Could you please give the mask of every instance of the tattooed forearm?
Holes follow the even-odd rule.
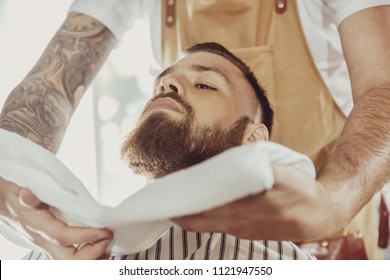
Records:
[[[41,145],[51,151],[54,151],[53,147],[59,147],[64,131],[64,127],[66,127],[72,112],[68,102],[61,93],[53,89],[53,87],[43,86],[43,81],[38,79],[32,81],[24,80],[22,84],[15,89],[5,105],[0,120],[0,127],[19,134]]]
[[[100,23],[85,15],[71,13],[54,37],[36,64],[19,85],[12,91],[3,107],[0,117],[0,128],[14,132],[33,141],[54,153],[58,151],[61,142],[72,115],[85,90],[91,82],[115,44],[115,40],[111,33]]]

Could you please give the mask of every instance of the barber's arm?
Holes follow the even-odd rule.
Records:
[[[16,133],[38,144],[56,154],[58,150],[71,117],[86,89],[115,44],[115,40],[110,31],[97,21],[85,15],[71,13],[55,35],[36,64],[18,86],[9,95],[3,107],[0,117],[0,128]]]
[[[354,102],[354,107],[331,156],[318,178],[324,185],[327,191],[331,196],[335,211],[332,213],[341,226],[346,224],[370,199],[375,193],[379,191],[390,178],[390,151],[389,147],[390,137],[390,4],[360,11],[346,18],[339,26],[339,30],[344,53],[350,75]]]
[[[275,186],[267,192],[249,197],[199,215],[174,219],[175,222],[187,229],[199,231],[217,231],[226,232],[243,238],[287,240],[297,241],[321,238],[336,232],[349,223],[352,218],[389,179],[390,152],[390,38],[390,5],[362,10],[346,18],[339,27],[341,40],[351,79],[355,106],[335,147],[327,163],[315,181],[290,166],[274,166]]]
[[[70,13],[51,41],[38,61],[24,79],[11,93],[4,104],[0,117],[0,128],[16,133],[38,144],[56,154],[58,150],[71,117],[86,89],[116,43],[112,34],[104,25],[90,17],[82,14]],[[20,223],[36,244],[40,246],[54,258],[69,259],[85,259],[98,258],[102,255],[112,236],[108,230],[71,227],[56,219],[48,210],[48,206],[42,203],[30,192],[12,183],[0,178],[0,214],[4,217]],[[89,244],[77,251],[72,245],[85,242]]]

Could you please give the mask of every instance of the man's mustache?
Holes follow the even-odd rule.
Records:
[[[169,92],[165,93],[160,93],[156,95],[151,99],[149,101],[145,107],[143,112],[142,114],[148,110],[152,102],[160,98],[163,98],[168,97],[174,100],[180,104],[185,110],[187,114],[191,117],[192,117],[194,113],[193,110],[192,106],[189,103],[182,99],[180,95],[175,92]]]

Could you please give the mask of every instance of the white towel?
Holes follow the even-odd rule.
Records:
[[[281,145],[271,142],[258,142],[234,148],[224,152],[198,165],[176,172],[149,184],[123,201],[117,207],[110,207],[99,204],[90,194],[85,186],[54,155],[38,145],[16,134],[0,129],[0,176],[23,187],[29,188],[42,201],[54,207],[64,220],[71,224],[95,227],[106,227],[114,231],[114,239],[109,248],[109,252],[115,254],[128,254],[147,249],[167,231],[172,225],[169,218],[202,212],[246,196],[264,191],[272,187],[274,182],[272,163],[290,165],[305,171],[314,178],[315,172],[314,165],[308,157]],[[0,228],[0,232],[12,241],[29,248],[35,248],[34,244],[18,229],[18,225],[8,225],[4,222]]]

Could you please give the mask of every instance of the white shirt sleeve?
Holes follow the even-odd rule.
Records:
[[[346,117],[349,115],[353,107],[352,92],[349,75],[344,57],[338,30],[338,25],[347,17],[361,10],[372,7],[390,4],[390,0],[297,0],[299,14],[305,36],[311,53],[317,68],[329,89],[333,99]]]
[[[337,26],[346,18],[351,15],[361,10],[372,7],[386,5],[390,5],[390,0],[323,0],[324,4],[328,6],[334,16],[334,21]]]
[[[124,33],[133,26],[135,21],[141,18],[142,14],[142,1],[138,0],[75,0],[71,5],[68,12],[76,12],[88,15],[96,19],[105,25],[113,34],[118,42],[120,42]]]

